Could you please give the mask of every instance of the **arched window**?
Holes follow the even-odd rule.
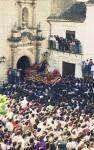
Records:
[[[28,14],[29,16],[28,10],[25,6],[22,11],[22,25],[28,27]]]

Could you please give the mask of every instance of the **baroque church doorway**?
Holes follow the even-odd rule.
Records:
[[[62,75],[65,76],[71,75],[75,76],[75,64],[71,63],[63,62],[63,66],[62,64],[63,68],[63,70]]]
[[[17,69],[20,70],[21,78],[21,80],[24,80],[25,74],[25,70],[30,67],[30,61],[28,57],[27,56],[23,56],[18,60],[17,65]]]
[[[30,62],[28,57],[27,56],[23,56],[18,60],[17,65],[17,69],[21,69],[24,70],[29,67],[30,67]]]

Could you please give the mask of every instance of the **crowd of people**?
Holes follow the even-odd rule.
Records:
[[[8,78],[8,82],[9,84],[13,84],[18,83],[22,81],[24,77],[24,71],[23,73],[22,69],[15,69],[9,68],[7,74]]]
[[[4,84],[0,89],[0,94],[7,95],[9,103],[8,104],[8,112],[5,116],[0,116],[0,150],[94,150],[94,80],[90,79],[79,79],[72,76],[68,76],[64,78],[60,82],[54,85],[49,85],[41,83],[34,82],[32,81],[24,82],[20,84]]]
[[[49,46],[47,46],[51,49],[53,49],[64,52],[77,53],[81,53],[81,44],[79,40],[74,38],[67,39],[67,38],[60,37],[57,35],[52,36],[52,34],[49,39]]]

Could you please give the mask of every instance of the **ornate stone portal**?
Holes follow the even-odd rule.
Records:
[[[16,3],[16,4],[18,11],[18,22],[16,23],[15,24],[11,32],[11,36],[8,40],[10,44],[11,52],[11,68],[15,69],[16,67],[17,69],[17,63],[21,57],[26,56],[30,62],[30,64],[37,62],[38,64],[39,60],[40,52],[41,42],[44,38],[42,36],[40,28],[40,24],[36,26],[36,18],[35,14],[36,10],[36,0],[18,0]]]

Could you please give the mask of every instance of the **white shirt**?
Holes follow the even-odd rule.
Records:
[[[21,135],[17,135],[18,136],[14,136],[12,139],[12,141],[16,141],[18,144],[18,142],[22,142],[22,140],[23,140]]]
[[[3,150],[7,150],[7,146],[2,142],[0,142],[1,148]]]
[[[52,122],[53,118],[52,117],[48,117],[50,118],[47,118],[47,124],[49,124],[49,126]]]
[[[7,115],[7,118],[12,119],[13,115],[13,112],[9,112]]]
[[[72,141],[73,142],[68,142],[66,146],[67,150],[72,150],[73,149],[78,150],[78,146],[76,142]]]
[[[91,70],[93,73],[94,69],[94,65],[91,66]]]
[[[21,104],[21,106],[23,109],[27,107],[28,101],[25,99],[20,102]]]
[[[6,129],[7,127],[8,131],[13,131],[14,128],[12,123],[11,122],[7,122],[6,125]]]

